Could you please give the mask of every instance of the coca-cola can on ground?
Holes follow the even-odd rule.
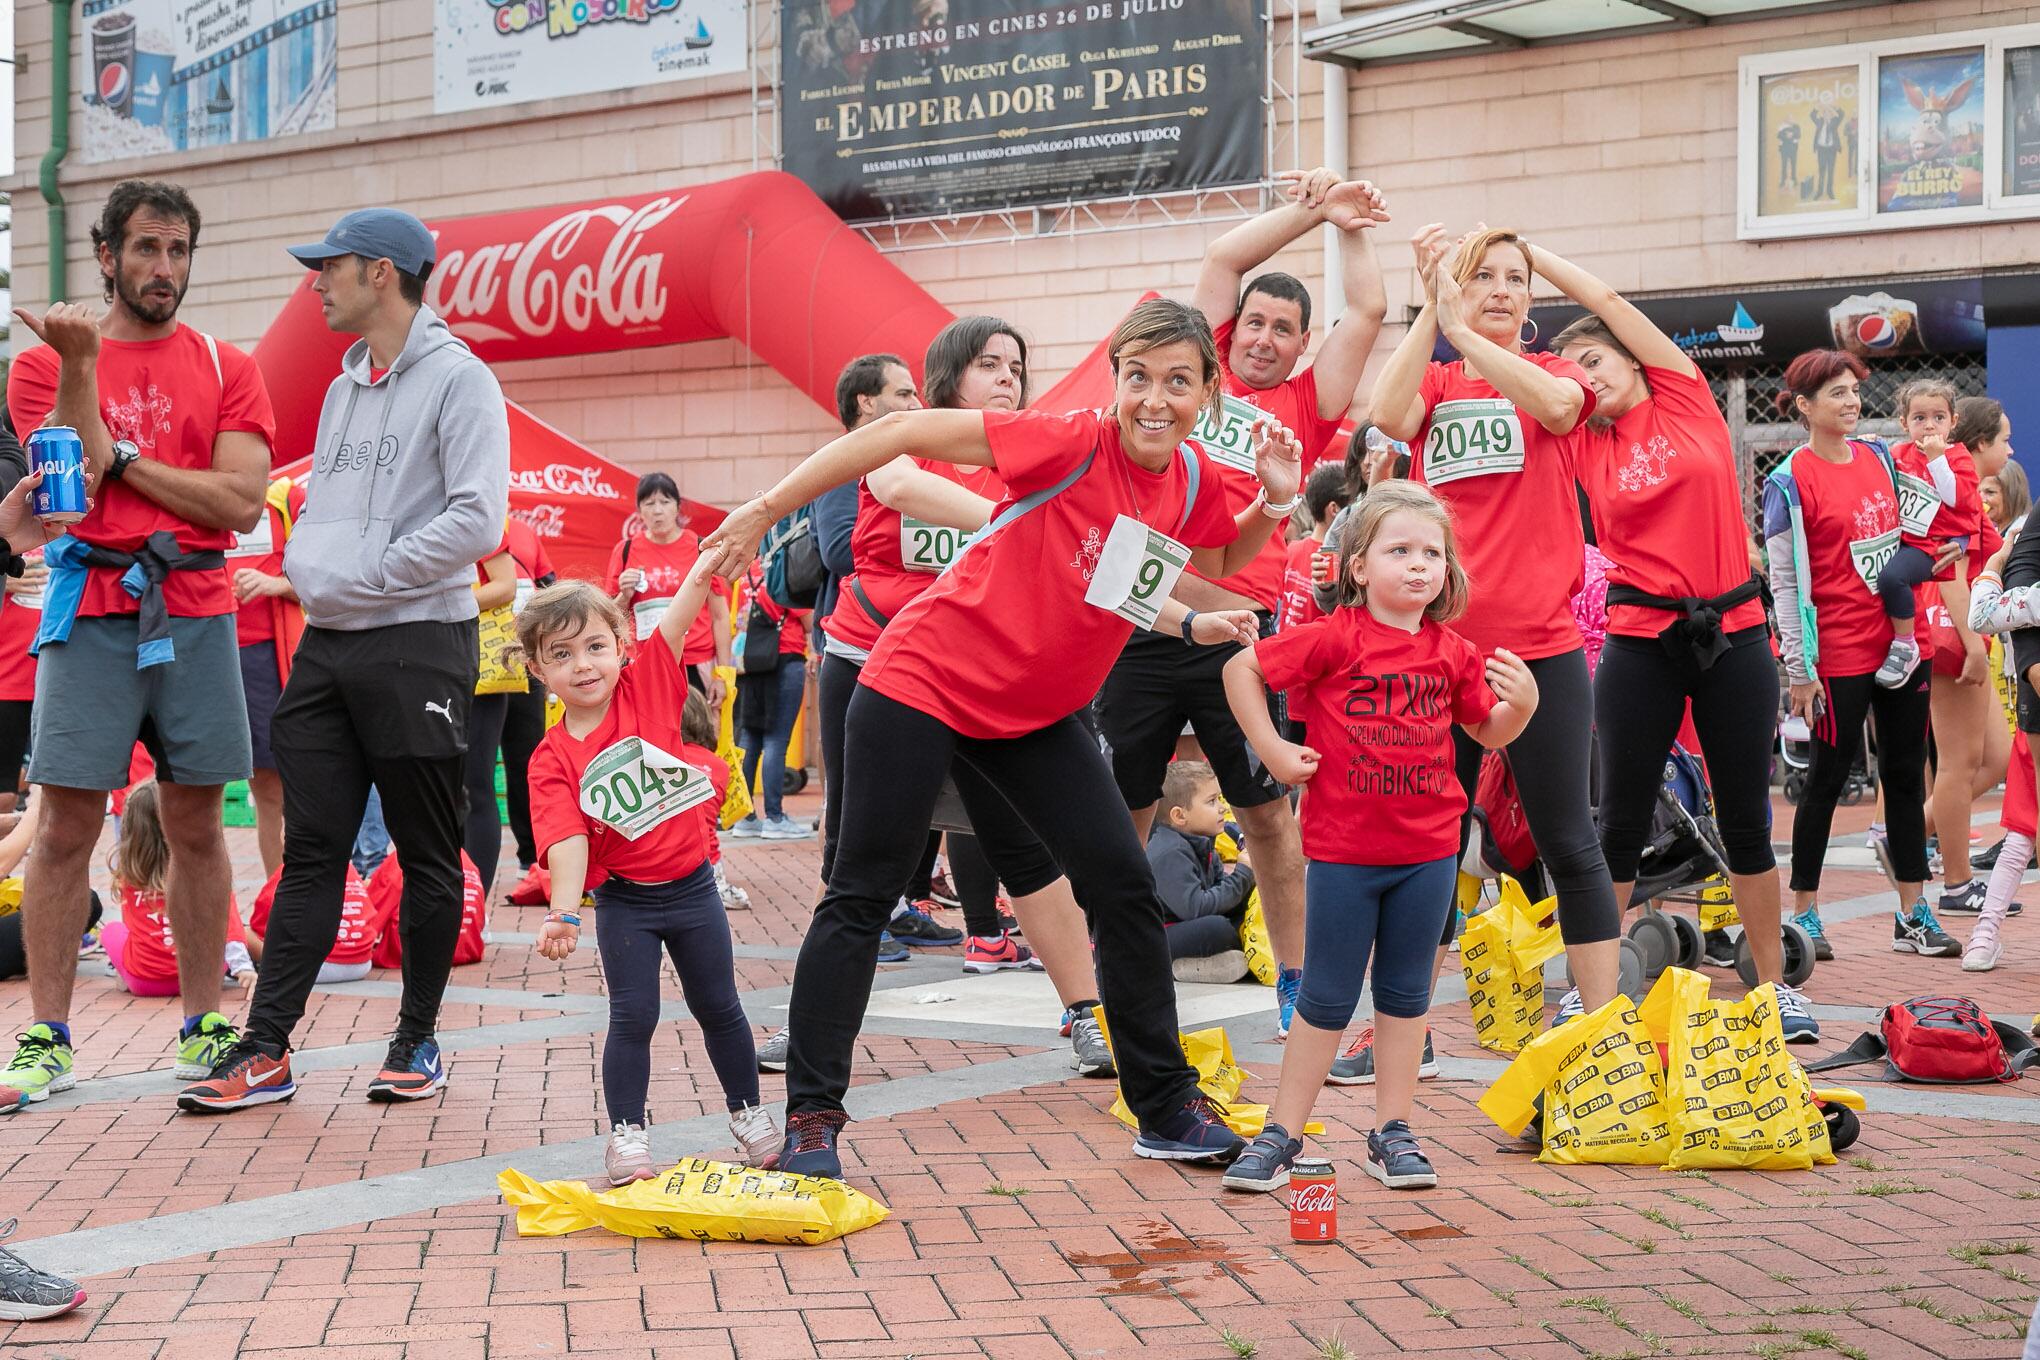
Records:
[[[1324,1159],[1298,1159],[1291,1167],[1289,1179],[1291,1234],[1295,1242],[1331,1242],[1338,1238],[1336,1176],[1332,1163]]]

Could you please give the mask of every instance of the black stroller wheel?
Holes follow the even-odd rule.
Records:
[[[783,794],[797,794],[804,790],[809,780],[808,771],[803,767],[788,767],[784,770],[782,784]]]
[[[1646,907],[1626,932],[1628,940],[1636,945],[1640,955],[1642,977],[1654,977],[1675,964],[1679,956],[1680,942],[1675,928],[1668,917],[1653,907]]]
[[[1815,961],[1812,939],[1803,928],[1792,922],[1785,922],[1781,930],[1783,957],[1783,979],[1788,986],[1799,987],[1812,975]],[[1746,928],[1736,942],[1735,968],[1746,987],[1754,987],[1759,983]]]
[[[1619,943],[1620,953],[1618,991],[1633,1002],[1641,1001],[1645,994],[1646,971],[1643,951],[1635,939],[1624,938]]]
[[[1831,1103],[1823,1106],[1822,1111],[1828,1130],[1832,1152],[1839,1154],[1854,1144],[1860,1136],[1861,1127],[1859,1115],[1846,1105]]]
[[[1805,788],[1805,777],[1802,771],[1792,770],[1786,774],[1783,787],[1783,793],[1789,804],[1796,805],[1801,801]]]
[[[1704,936],[1697,922],[1684,915],[1667,913],[1666,918],[1672,927],[1677,943],[1673,966],[1690,970],[1697,969],[1704,958]]]

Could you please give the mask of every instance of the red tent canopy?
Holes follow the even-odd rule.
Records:
[[[512,402],[508,404],[511,439],[510,513],[533,525],[557,571],[562,576],[600,581],[611,552],[634,517],[637,474],[605,459]],[[698,501],[683,500],[683,516],[688,526],[703,535],[722,521],[725,511]],[[301,478],[311,469],[309,456],[277,470],[277,474]]]

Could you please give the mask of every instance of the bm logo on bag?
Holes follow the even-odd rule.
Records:
[[[1604,1092],[1572,1107],[1571,1113],[1572,1119],[1576,1123],[1613,1104],[1613,1096]]]
[[[1625,1116],[1637,1113],[1659,1103],[1660,1098],[1658,1092],[1653,1089],[1641,1093],[1630,1098],[1622,1103],[1619,1112]]]
[[[1726,1035],[1715,1035],[1695,1047],[1692,1052],[1692,1058],[1697,1059],[1704,1059],[1724,1050],[1730,1046],[1730,1041]]]
[[[1646,1072],[1645,1065],[1639,1061],[1632,1061],[1616,1068],[1604,1075],[1604,1083],[1609,1086],[1617,1086],[1628,1080],[1644,1076]]]

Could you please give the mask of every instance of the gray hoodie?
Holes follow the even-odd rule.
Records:
[[[351,345],[323,403],[304,508],[287,543],[284,567],[312,626],[349,632],[419,621],[454,622],[475,618],[475,565],[501,544],[507,511],[509,439],[505,402],[493,373],[429,308],[420,307],[400,356],[379,381],[371,382],[367,341]]]

